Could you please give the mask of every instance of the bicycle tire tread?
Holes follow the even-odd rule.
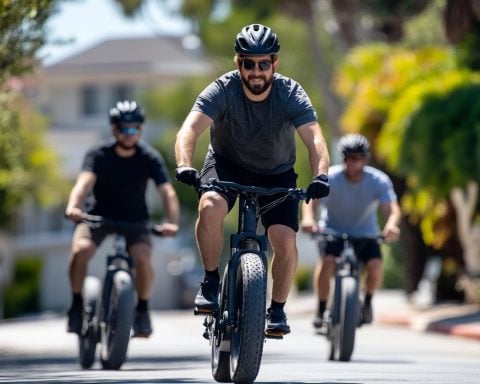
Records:
[[[240,265],[241,271],[243,290],[243,302],[242,325],[239,336],[239,341],[240,347],[238,357],[235,364],[231,364],[231,375],[234,383],[250,383],[254,381],[259,372],[263,351],[265,332],[266,281],[266,272],[265,267],[260,257],[254,253],[246,253],[241,256],[241,261]]]

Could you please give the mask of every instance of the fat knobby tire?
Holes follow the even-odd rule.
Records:
[[[105,332],[102,336],[101,349],[101,362],[104,369],[119,369],[125,360],[133,321],[134,309],[134,287],[132,278],[126,271],[117,271],[112,280],[112,288],[110,297],[109,312],[106,316],[107,322]]]
[[[237,300],[238,304],[237,313],[238,327],[232,331],[230,362],[231,377],[233,382],[238,384],[251,383],[255,380],[259,370],[262,357],[265,333],[266,281],[266,270],[261,258],[255,253],[246,253],[241,256],[240,264],[237,273]]]
[[[211,343],[212,343],[212,377],[218,382],[231,382],[230,371],[230,349],[224,345],[229,345],[229,341],[223,339],[227,337],[224,333],[220,333],[218,323],[213,327],[214,333]],[[226,310],[227,301],[226,300],[228,285],[228,268],[225,268],[220,297],[220,308],[215,320],[217,322],[221,321]]]
[[[352,276],[349,276],[342,278],[341,291],[341,300],[339,329],[336,359],[340,361],[350,361],[354,349],[356,328],[358,324],[358,313],[359,309],[358,302],[358,281]]]
[[[101,284],[99,279],[92,276],[86,277],[82,291],[82,295],[84,300],[84,306],[82,331],[79,337],[79,357],[81,368],[89,368],[93,365],[95,358],[96,345],[98,341],[98,330],[92,319],[96,315],[98,299],[101,289]],[[84,327],[87,323],[88,327]]]

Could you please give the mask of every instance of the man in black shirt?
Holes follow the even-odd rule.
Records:
[[[295,187],[297,175],[294,169],[296,158],[295,135],[299,135],[308,152],[313,179],[307,189],[309,199],[319,199],[329,194],[328,176],[329,154],[322,132],[317,120],[317,114],[307,94],[298,82],[278,73],[280,44],[276,34],[269,27],[259,24],[251,24],[242,28],[235,40],[235,69],[220,76],[207,86],[197,98],[177,135],[175,150],[177,163],[176,176],[179,181],[192,185],[198,182],[205,183],[211,178],[261,187]],[[290,330],[284,308],[292,285],[298,258],[296,235],[298,228],[298,201],[287,199],[260,216],[273,250],[271,304],[267,311],[267,334],[288,334]],[[205,272],[204,279],[195,300],[196,309],[204,313],[218,310],[218,293],[220,277],[218,268],[223,244],[223,227],[224,219],[235,203],[236,196],[210,190],[201,192],[198,208],[199,214],[196,225],[196,238]],[[200,173],[192,166],[196,145],[199,137],[206,129],[210,129],[210,144]],[[261,207],[274,198],[262,200]]]
[[[109,219],[135,223],[148,221],[149,217],[145,196],[148,180],[152,178],[162,199],[167,220],[159,227],[165,236],[174,236],[178,232],[179,204],[176,193],[172,185],[162,156],[152,147],[140,140],[145,113],[135,101],[118,102],[109,114],[114,138],[91,149],[86,154],[81,171],[71,192],[65,213],[67,217],[78,224],[73,237],[69,273],[73,297],[72,304],[68,312],[68,332],[79,333],[81,329],[83,304],[81,291],[89,260],[94,254],[97,248],[109,233],[105,228],[92,228],[81,221],[85,214],[85,202],[89,195],[93,193],[94,203],[86,210],[88,214],[103,216]],[[125,231],[127,250],[134,260],[138,301],[136,309],[134,328],[134,336],[149,337],[152,332],[150,317],[148,311],[148,300],[151,294],[153,275],[151,260],[152,245],[148,230]]]

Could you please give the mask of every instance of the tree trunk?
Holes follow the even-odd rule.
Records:
[[[318,37],[317,21],[319,17],[317,14],[316,0],[305,0],[301,1],[283,1],[283,11],[294,17],[301,19],[307,28],[308,40],[308,44],[314,63],[314,77],[319,91],[322,97],[323,107],[327,121],[332,133],[332,138],[335,142],[341,135],[341,133],[338,120],[341,114],[341,104],[338,98],[333,92],[331,87],[332,69],[326,59],[326,55],[322,53],[322,44]]]
[[[404,285],[406,293],[409,295],[413,293],[417,290],[419,282],[423,276],[424,268],[430,252],[430,250],[424,242],[419,225],[412,223],[408,216],[404,215],[400,223],[401,235],[402,255],[405,261],[405,280]],[[400,201],[406,190],[406,179],[392,174],[389,174],[395,191]]]
[[[450,192],[450,197],[456,213],[458,233],[459,239],[464,251],[464,259],[466,271],[469,275],[480,276],[480,225],[473,222],[473,220],[478,199],[478,183],[472,181],[469,182],[465,191],[460,188],[455,188]]]
[[[465,273],[459,278],[459,285],[464,290],[466,302],[480,303],[480,224],[473,222],[478,199],[478,182],[470,181],[467,186],[465,191],[460,188],[454,188],[450,194],[451,201],[455,209],[457,222],[458,237],[463,250],[463,259],[465,267]]]
[[[429,254],[429,250],[423,241],[422,235],[419,226],[411,223],[408,216],[404,216],[402,219],[400,224],[401,232],[402,255],[405,262],[405,278],[404,287],[407,295],[411,295],[418,289],[418,285],[423,275],[424,270]]]

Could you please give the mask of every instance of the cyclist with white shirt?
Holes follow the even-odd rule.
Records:
[[[400,232],[398,225],[401,213],[390,178],[382,171],[367,165],[369,158],[369,141],[361,134],[347,134],[339,140],[338,149],[343,156],[343,164],[331,166],[328,173],[331,190],[329,195],[311,204],[303,204],[301,227],[303,231],[308,233],[325,232],[340,234],[344,233],[361,238],[353,242],[355,251],[366,272],[365,293],[361,314],[362,323],[372,323],[372,297],[376,289],[380,287],[383,276],[383,271],[381,250],[376,238],[380,231],[387,242],[398,239]],[[317,264],[314,275],[314,286],[318,301],[318,305],[313,324],[315,328],[321,328],[323,316],[330,291],[330,279],[335,270],[335,257],[339,257],[343,245],[343,241],[320,242],[320,251],[322,255]],[[377,215],[379,209],[383,214],[385,221],[382,231],[379,225]],[[322,223],[318,220],[320,215],[319,204],[323,209]]]

